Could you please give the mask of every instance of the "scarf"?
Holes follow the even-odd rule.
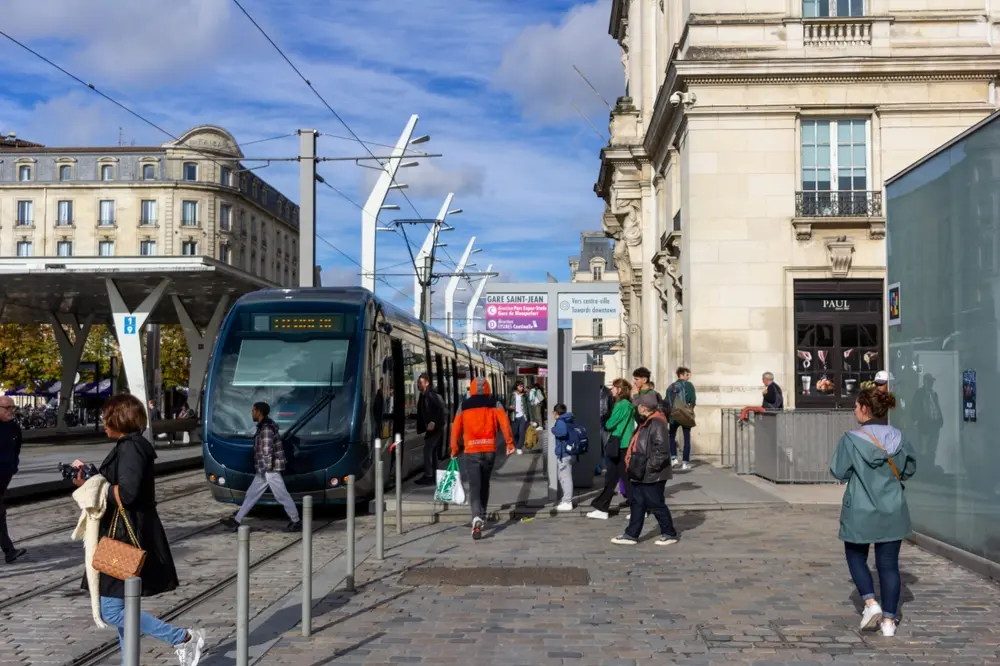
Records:
[[[665,423],[666,419],[662,412],[658,411],[654,411],[649,417],[644,420],[634,432],[626,452],[625,461],[625,469],[628,470],[630,466],[630,461],[635,449],[641,431],[648,427],[651,421],[655,419]]]
[[[107,480],[102,475],[95,475],[89,479],[71,495],[81,509],[82,512],[77,525],[70,536],[72,541],[84,541],[86,574],[92,609],[92,615],[97,626],[102,629],[108,626],[103,622],[100,610],[100,573],[92,567],[93,559],[100,537],[100,522],[106,510],[108,486]]]

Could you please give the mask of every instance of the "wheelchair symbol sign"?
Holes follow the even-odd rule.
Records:
[[[134,335],[137,333],[136,318],[135,316],[125,316],[124,319],[124,335]]]

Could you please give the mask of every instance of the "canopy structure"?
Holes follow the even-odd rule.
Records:
[[[86,339],[94,322],[111,324],[118,340],[130,391],[146,403],[146,376],[139,337],[145,324],[180,324],[184,332],[190,354],[190,403],[197,406],[211,350],[222,321],[232,303],[244,294],[264,288],[277,288],[276,284],[208,257],[37,257],[0,258],[0,323],[53,324],[62,359],[61,401],[58,417],[59,429],[66,429],[64,417]]]

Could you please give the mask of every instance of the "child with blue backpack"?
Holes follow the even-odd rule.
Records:
[[[574,457],[586,453],[589,444],[586,432],[580,425],[575,423],[572,413],[568,411],[565,404],[559,403],[554,408],[554,423],[551,431],[555,441],[555,455],[558,461],[557,468],[559,483],[562,490],[562,499],[556,510],[560,512],[572,511],[574,507],[572,501],[574,488],[573,484],[572,469]]]

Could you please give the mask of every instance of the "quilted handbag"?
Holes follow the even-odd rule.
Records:
[[[117,512],[113,520],[108,536],[101,538],[95,551],[92,564],[95,570],[119,580],[123,580],[140,575],[147,553],[140,548],[138,540],[123,509],[117,486],[114,491],[117,505]],[[119,519],[124,523],[132,545],[115,539]]]

